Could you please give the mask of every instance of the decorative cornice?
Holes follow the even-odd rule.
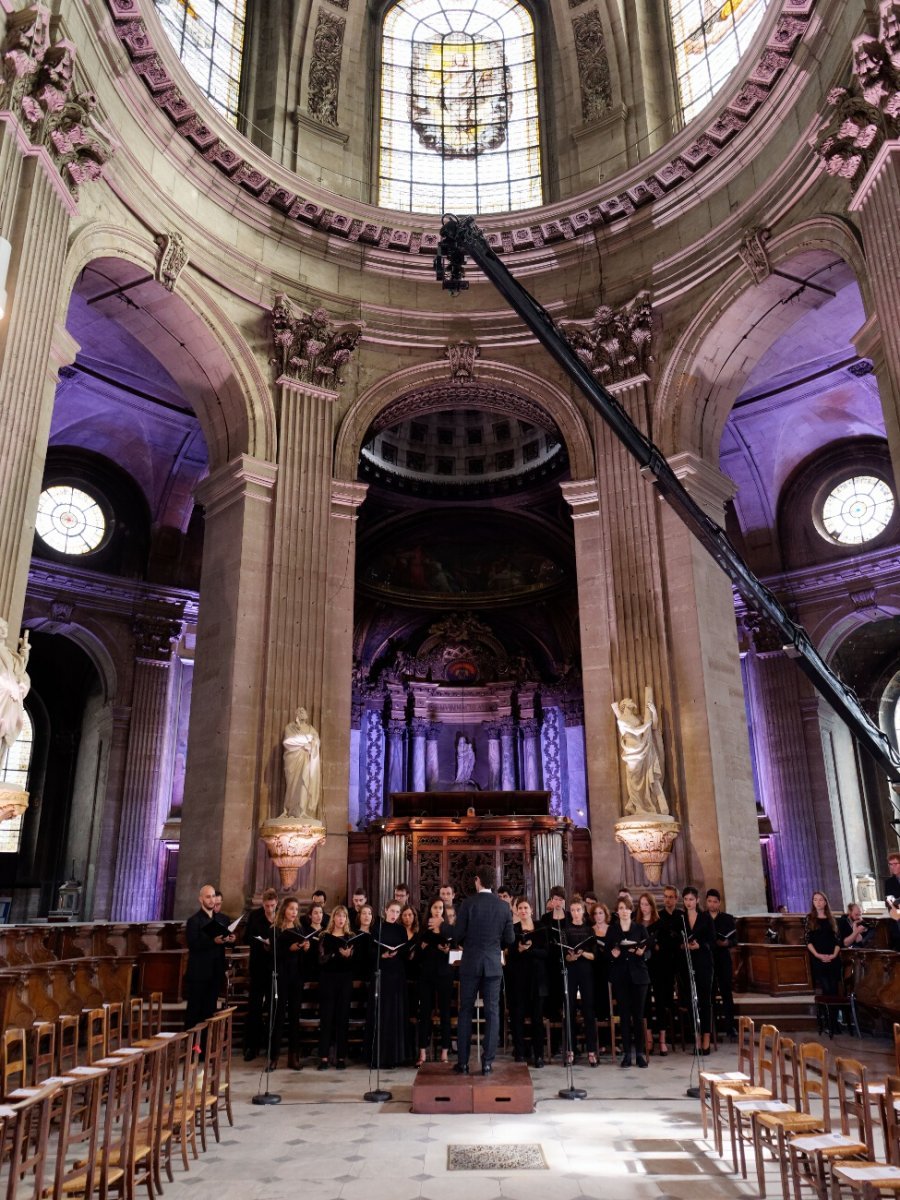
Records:
[[[372,426],[373,432],[377,433],[402,421],[433,412],[453,409],[462,402],[454,384],[438,383],[416,388],[386,405],[379,414]],[[473,380],[465,399],[466,406],[517,418],[529,422],[545,432],[556,432],[554,425],[543,408],[536,402],[501,386],[479,383]]]
[[[737,485],[717,467],[709,463],[692,452],[688,451],[670,456],[668,460],[670,466],[687,491],[712,519],[718,522],[722,521],[725,505],[737,492]]]
[[[544,222],[487,232],[490,248],[500,254],[539,248],[548,243],[572,240],[591,230],[629,217],[687,183],[745,129],[772,92],[809,27],[817,0],[781,0],[781,13],[761,55],[730,102],[702,131],[669,161],[616,193]],[[276,181],[243,155],[237,132],[232,146],[205,123],[199,111],[179,89],[155,47],[140,13],[142,0],[107,0],[118,35],[155,103],[170,119],[179,135],[191,143],[203,157],[237,185],[287,217],[333,236],[405,254],[435,255],[439,238],[439,231],[402,228],[344,213],[292,190],[294,184]]]
[[[174,620],[184,619],[188,624],[196,622],[199,604],[198,593],[182,589],[162,588],[140,581],[35,559],[29,572],[28,594],[31,599],[44,601],[50,605],[51,618],[56,622],[68,622],[81,611],[101,612],[132,618],[137,610],[164,610]]]
[[[139,614],[133,625],[136,658],[156,663],[170,663],[176,645],[184,633],[184,625],[182,621],[163,614]]]
[[[95,117],[97,102],[93,92],[76,93],[75,88],[76,47],[67,39],[54,38],[49,10],[44,4],[34,4],[9,16],[2,51],[2,81],[0,85],[0,110],[12,113],[20,125],[29,144],[34,148],[46,151],[72,195],[76,197],[81,184],[101,177],[103,168],[113,151],[113,141],[99,125]]]
[[[652,321],[652,306],[649,292],[643,290],[634,299],[618,309],[605,305],[599,306],[589,320],[559,320],[558,326],[582,362],[602,385],[607,386],[646,375],[651,358],[650,352],[653,332]]]
[[[861,184],[884,143],[900,135],[900,0],[881,0],[879,7],[879,24],[877,37],[866,34],[853,39],[851,80],[849,87],[835,87],[827,97],[833,110],[829,124],[813,145],[828,174],[847,178],[854,193]]]
[[[281,374],[297,382],[331,390],[343,383],[339,371],[349,360],[358,343],[365,325],[358,321],[337,324],[332,322],[326,310],[318,308],[309,313],[301,311],[297,314],[290,299],[283,293],[277,293],[271,315],[272,334]]]
[[[561,484],[560,488],[566,501],[570,507],[573,521],[588,517],[594,517],[599,515],[599,491],[596,477],[582,480],[575,480]]]

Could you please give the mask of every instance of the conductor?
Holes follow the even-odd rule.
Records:
[[[481,993],[485,1018],[485,1032],[482,1056],[482,1075],[490,1075],[497,1048],[499,1025],[499,997],[502,974],[502,949],[515,941],[510,906],[493,894],[476,874],[475,881],[476,893],[462,904],[454,931],[454,937],[464,948],[459,970],[460,992],[458,1027],[458,1061],[454,1068],[457,1074],[468,1074],[472,1023],[477,993]]]

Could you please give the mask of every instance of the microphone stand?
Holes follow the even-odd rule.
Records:
[[[272,1042],[275,1017],[279,1000],[277,972],[277,954],[278,932],[277,921],[272,927],[270,936],[272,940],[272,969],[266,1055],[266,1090],[262,1093],[258,1093],[250,1099],[253,1105],[275,1105],[280,1103],[282,1098],[280,1094],[270,1093],[269,1087],[272,1057]]]
[[[564,1034],[563,1043],[567,1077],[567,1087],[559,1090],[558,1094],[559,1098],[571,1101],[585,1099],[587,1095],[586,1090],[575,1087],[574,1074],[574,1051],[572,1043],[572,1020],[568,973],[563,947],[562,920],[556,923],[556,931],[563,985],[564,1013]]]
[[[686,914],[682,912],[682,922],[683,944],[687,962],[687,973],[691,997],[691,1006],[694,1034],[694,1049],[690,1077],[690,1082],[685,1094],[690,1098],[700,1099],[700,1087],[693,1083],[694,1075],[699,1066],[701,1036],[698,995],[691,951],[688,944],[690,939]]]
[[[375,1088],[365,1092],[363,1097],[364,1101],[375,1103],[390,1101],[393,1094],[380,1086],[380,1032],[382,954],[383,948],[381,944],[383,933],[383,918],[379,916],[379,933],[376,943],[376,967],[374,981],[375,992],[374,997],[374,1028]]]

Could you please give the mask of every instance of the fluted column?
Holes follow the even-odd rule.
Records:
[[[501,754],[501,790],[508,791],[516,790],[515,754],[515,740],[516,730],[512,718],[504,718],[500,724]]]
[[[500,790],[501,784],[501,756],[500,727],[496,724],[486,724],[484,728],[488,744],[488,773],[489,777],[488,786],[490,790]]]
[[[438,742],[441,727],[439,723],[429,723],[426,733],[426,788],[430,790],[437,787],[439,776],[439,765]]]
[[[403,720],[391,719],[388,724],[388,757],[387,780],[387,799],[392,793],[406,790],[406,780],[405,761],[406,747],[405,743],[407,728]]]
[[[120,824],[131,712],[130,706],[112,705],[110,735],[106,750],[106,775],[104,797],[99,816],[101,824],[97,840],[98,849],[95,862],[88,868],[92,875],[86,880],[85,897],[85,910],[98,920],[110,917],[115,876],[116,854]]]
[[[541,786],[540,753],[539,739],[540,735],[540,725],[537,720],[531,719],[521,723],[521,730],[523,737],[523,773],[524,789],[529,790],[539,790]]]
[[[158,919],[160,873],[160,834],[168,806],[162,794],[169,737],[172,651],[182,632],[181,622],[162,616],[139,616],[135,625],[136,651],[133,693],[111,918],[127,922]]]
[[[205,507],[204,546],[178,872],[177,911],[182,916],[196,909],[198,889],[212,878],[222,886],[226,911],[240,911],[254,885],[253,868],[258,820],[258,790],[262,766],[259,741],[260,715],[264,707],[265,636],[272,548],[272,490],[276,475],[275,465],[242,455],[212,473],[197,489],[196,498]]]
[[[411,725],[412,749],[412,790],[416,792],[424,792],[426,788],[425,750],[428,722],[416,718]]]

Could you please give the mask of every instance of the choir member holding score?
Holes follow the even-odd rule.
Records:
[[[627,1069],[636,1061],[638,1067],[646,1068],[648,1064],[644,1051],[644,1013],[650,981],[646,959],[648,940],[646,928],[632,920],[633,907],[630,898],[624,897],[617,902],[617,922],[611,925],[607,941],[610,958],[610,974],[620,1022],[623,1053],[620,1066]]]
[[[548,936],[545,928],[535,924],[530,903],[525,897],[517,897],[514,909],[515,921],[513,927],[515,942],[506,952],[506,976],[507,998],[515,1061],[522,1062],[526,1060],[525,1020],[529,1019],[533,1066],[539,1069],[544,1067],[543,1050],[543,1008],[547,991],[546,972],[548,949]]]
[[[418,1016],[417,1024],[418,1042],[418,1064],[425,1063],[432,1038],[432,1015],[437,1005],[439,1016],[441,1047],[440,1062],[447,1063],[451,1044],[451,1005],[453,985],[453,975],[449,957],[452,941],[451,927],[444,921],[444,903],[440,898],[431,902],[428,919],[419,935],[419,972],[417,984]]]
[[[351,932],[348,911],[344,906],[336,906],[332,912],[327,928],[319,940],[319,990],[320,1006],[319,1071],[328,1069],[331,1044],[335,1046],[335,1065],[337,1070],[345,1070],[346,1063],[353,978],[354,936]]]
[[[588,1052],[588,1062],[591,1067],[598,1066],[597,1053],[598,1049],[597,1024],[594,1003],[594,970],[595,944],[593,932],[587,918],[584,903],[580,900],[572,900],[569,910],[569,919],[564,928],[564,943],[570,1010],[573,1027],[576,1007],[580,1007]],[[570,1061],[574,1060],[574,1047],[570,1046],[568,1052]]]

